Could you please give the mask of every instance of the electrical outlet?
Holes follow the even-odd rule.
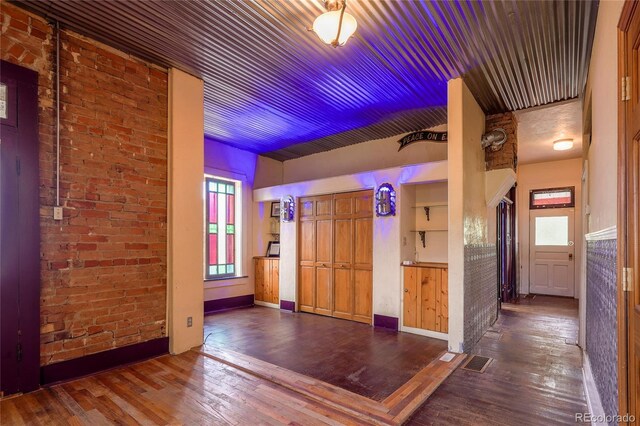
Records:
[[[187,317],[187,327],[192,327],[193,323],[193,321],[192,317]]]
[[[54,220],[62,220],[63,218],[63,208],[59,206],[53,208],[53,216]]]

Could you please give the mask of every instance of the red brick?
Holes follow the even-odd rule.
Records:
[[[44,42],[53,32],[44,19],[26,12],[13,4],[2,2],[2,22],[10,22],[1,36],[0,49],[2,59],[27,67],[38,72],[40,160],[41,269],[41,324],[46,325],[41,334],[43,364],[67,360],[115,347],[160,337],[165,334],[167,177],[167,72],[159,67],[131,57],[66,30],[62,31],[61,75],[63,110],[61,115],[62,137],[61,201],[65,208],[63,222],[55,222],[51,217],[55,194],[55,125],[52,51],[53,43]],[[112,333],[125,316],[136,320],[127,325],[131,329],[116,336]]]

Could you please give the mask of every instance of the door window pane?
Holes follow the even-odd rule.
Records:
[[[568,240],[568,216],[554,216],[550,217],[535,217],[535,246],[568,246],[569,241]]]

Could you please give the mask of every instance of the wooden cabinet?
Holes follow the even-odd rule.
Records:
[[[372,275],[373,237],[372,233],[373,215],[373,191],[359,191],[357,192],[301,198],[299,202],[300,209],[299,238],[299,289],[300,310],[325,315],[367,323],[371,323],[372,311]]]
[[[404,266],[403,326],[448,333],[448,270],[446,264],[424,264],[418,266]]]
[[[255,300],[269,303],[278,304],[279,302],[279,258],[259,257],[254,257],[255,269]]]

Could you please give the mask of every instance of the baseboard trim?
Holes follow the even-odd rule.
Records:
[[[605,419],[606,417],[604,410],[602,406],[601,400],[593,375],[590,364],[589,358],[587,353],[583,351],[583,379],[588,409],[592,417],[592,424],[598,426],[602,425],[604,426],[608,424],[604,422],[597,422],[593,421],[597,419]]]
[[[281,310],[285,310],[293,312],[295,312],[295,302],[293,301],[281,300],[280,303],[280,308]]]
[[[387,329],[397,331],[399,330],[399,319],[395,317],[386,316],[384,315],[374,314],[373,323],[374,321],[374,327]]]
[[[447,333],[438,332],[424,329],[404,326],[400,328],[400,331],[404,332],[423,336],[437,339],[447,341],[449,337]]]
[[[40,384],[46,386],[68,381],[103,371],[145,360],[169,353],[169,337],[163,337],[85,356],[53,364],[42,366],[40,369]]]
[[[259,306],[271,308],[280,309],[280,308],[279,304],[272,303],[255,300],[254,303],[254,305]]]
[[[250,307],[254,305],[254,294],[246,295],[214,300],[209,300],[204,302],[204,312],[205,316],[215,313],[228,310],[241,308]]]

